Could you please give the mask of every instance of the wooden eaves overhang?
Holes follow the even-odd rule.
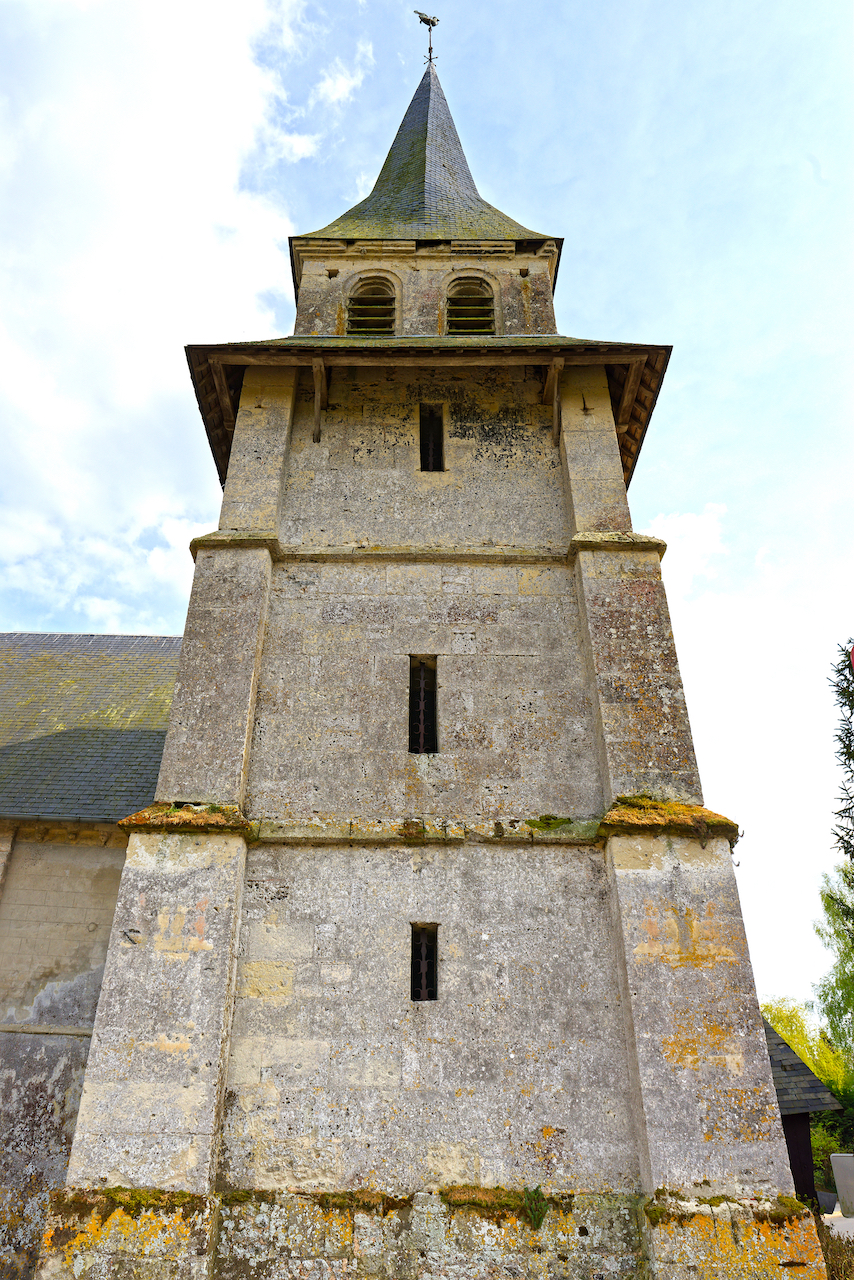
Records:
[[[362,366],[457,369],[521,364],[542,369],[544,403],[556,403],[562,370],[568,366],[605,366],[626,483],[630,481],[672,350],[667,346],[588,341],[557,336],[470,338],[454,337],[371,338],[303,337],[244,343],[187,346],[186,352],[194,389],[221,482],[225,483],[244,373],[247,366],[296,366],[304,369],[315,391],[316,415],[325,404],[330,369]],[[555,439],[559,424],[555,410]]]

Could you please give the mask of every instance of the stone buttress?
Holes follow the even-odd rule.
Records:
[[[825,1275],[811,1217],[794,1199],[730,858],[737,829],[703,804],[659,564],[664,544],[633,531],[625,493],[670,350],[557,336],[552,300],[561,242],[519,226],[479,197],[431,63],[370,197],[320,232],[292,240],[298,316],[293,338],[189,349],[190,369],[225,491],[219,530],[195,541],[195,577],[155,806],[126,820],[129,842],[65,1191],[54,1196],[40,1276],[489,1278],[642,1276],[686,1280]],[[435,708],[435,741],[425,737],[428,699]]]

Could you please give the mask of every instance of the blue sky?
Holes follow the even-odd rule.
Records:
[[[744,826],[737,870],[760,992],[807,997],[828,960],[811,931],[820,873],[834,864],[830,832],[836,785],[827,674],[837,644],[854,631],[849,513],[852,460],[850,412],[850,9],[842,0],[696,4],[618,0],[532,5],[460,0],[437,16],[438,71],[481,194],[518,221],[566,239],[556,300],[559,330],[578,337],[673,343],[673,357],[630,493],[635,523],[668,539],[664,570],[708,802]],[[286,236],[322,227],[369,190],[423,69],[425,32],[403,0],[342,0],[330,3],[198,0],[0,0],[0,432],[0,625],[5,629],[176,633],[182,629],[191,574],[189,537],[215,524],[220,494],[185,368],[183,344],[288,334],[294,321]]]

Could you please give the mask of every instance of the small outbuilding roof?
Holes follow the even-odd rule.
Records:
[[[181,637],[13,633],[0,636],[0,816],[7,818],[54,819],[113,822],[145,807],[153,801],[181,648]]]
[[[769,1023],[763,1019],[766,1038],[774,1083],[781,1115],[785,1116],[829,1110],[842,1110],[841,1104],[799,1056]]]

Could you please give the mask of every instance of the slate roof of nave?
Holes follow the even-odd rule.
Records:
[[[841,1110],[841,1104],[776,1030],[763,1018],[764,1027],[774,1083],[781,1114],[786,1115],[809,1113],[825,1110]]]
[[[0,816],[113,822],[145,807],[153,801],[181,648],[181,637],[13,633],[0,636]]]
[[[430,62],[406,112],[373,190],[366,198],[324,228],[299,238],[363,239],[538,240],[552,239],[525,227],[493,207],[481,197],[474,182],[434,65]]]

